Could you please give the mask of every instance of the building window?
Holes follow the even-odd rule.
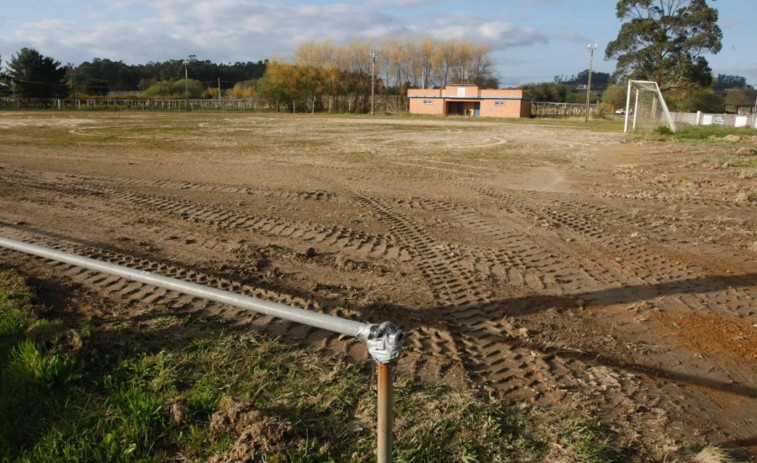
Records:
[[[433,100],[424,100],[423,103],[425,105],[431,105],[433,104]]]
[[[497,106],[505,106],[506,101],[495,101],[494,105]]]

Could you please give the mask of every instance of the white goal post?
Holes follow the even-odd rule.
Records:
[[[631,130],[643,129],[648,130],[652,130],[664,126],[675,132],[676,127],[656,81],[651,81],[629,80],[628,85],[625,119],[624,132],[629,132],[629,123],[631,123]]]

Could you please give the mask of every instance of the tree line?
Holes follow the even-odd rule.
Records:
[[[396,94],[406,107],[407,88],[444,86],[450,83],[475,84],[485,88],[496,88],[498,84],[488,44],[476,44],[465,39],[434,40],[430,38],[388,37],[380,41],[353,41],[339,46],[327,41],[310,41],[300,44],[296,50],[292,62],[272,61],[220,64],[193,59],[179,60],[132,65],[104,58],[96,58],[76,66],[63,64],[30,48],[23,48],[10,61],[6,80],[12,83],[18,97],[62,98],[74,95],[85,96],[107,95],[116,92],[141,92],[142,96],[150,98],[192,98],[217,97],[219,89],[230,97],[241,98],[258,96],[291,111],[307,108],[313,110],[364,111],[375,78],[376,91],[386,96]]]
[[[118,92],[142,92],[159,83],[175,83],[181,81],[181,97],[185,96],[183,80],[186,74],[191,74],[192,78],[193,97],[201,97],[207,87],[217,88],[220,79],[221,89],[228,89],[238,82],[261,78],[265,73],[267,62],[239,62],[227,64],[217,64],[207,60],[201,61],[190,57],[186,60],[172,60],[143,64],[131,65],[105,58],[97,58],[77,65],[63,65],[53,58],[44,56],[34,48],[22,48],[9,61],[6,72],[2,72],[2,60],[0,56],[0,82],[4,82],[3,89],[4,93],[15,92],[19,98],[65,98],[73,95],[88,96],[103,96]],[[196,90],[199,85],[200,89],[199,96]]]
[[[388,96],[395,94],[403,107],[407,106],[407,89],[415,88],[443,87],[451,83],[460,84],[474,84],[484,88],[497,88],[498,84],[489,44],[476,44],[465,39],[452,39],[440,41],[429,38],[401,37],[388,37],[380,41],[364,41],[354,40],[344,45],[335,45],[329,40],[304,42],[295,50],[293,62],[274,61],[269,63],[265,76],[257,82],[256,88],[259,95],[277,106],[282,105],[292,111],[302,108],[311,112],[322,110],[353,111],[365,111],[372,91]]]
[[[711,113],[724,113],[727,107],[746,106],[754,106],[757,99],[757,90],[747,83],[743,76],[719,74],[713,80],[711,86],[694,88],[690,93],[682,93],[669,91],[664,95],[667,103],[671,110],[692,112],[701,111]],[[535,102],[550,102],[586,104],[586,80],[569,78],[565,81],[563,76],[557,76],[553,82],[532,83],[520,86]],[[609,111],[626,106],[627,85],[614,84],[611,79],[604,87],[596,88],[592,81],[592,88],[591,103],[602,103],[605,110]]]
[[[262,77],[266,69],[266,62],[262,61],[255,62],[215,63],[208,60],[197,60],[193,55],[184,60],[170,60],[162,62],[148,62],[147,64],[127,65],[119,61],[115,62],[108,59],[97,58],[81,64],[74,69],[73,82],[86,93],[94,95],[107,95],[110,91],[121,92],[145,91],[157,82],[169,82],[183,79],[185,75],[185,65],[192,79],[205,86],[216,87],[220,78],[222,88],[230,88],[238,82]]]

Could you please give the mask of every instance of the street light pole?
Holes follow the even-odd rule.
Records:
[[[375,72],[375,68],[376,58],[378,54],[377,52],[369,52],[372,59],[372,76],[371,99],[371,116],[375,115],[375,76],[376,76]]]
[[[588,78],[587,86],[586,107],[585,122],[588,122],[589,118],[590,106],[591,88],[591,84],[593,67],[593,58],[594,50],[598,48],[598,44],[587,43],[586,47],[590,52],[590,62]]]

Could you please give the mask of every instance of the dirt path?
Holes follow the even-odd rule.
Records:
[[[471,387],[551,413],[596,413],[641,454],[654,459],[681,446],[709,443],[757,448],[757,183],[754,169],[713,166],[703,162],[712,152],[678,144],[628,143],[620,133],[596,133],[560,125],[483,123],[460,120],[411,120],[243,115],[90,114],[85,118],[7,112],[0,119],[0,235],[333,314],[376,322],[392,319],[409,334],[400,369],[424,379]],[[365,360],[364,346],[350,340],[92,272],[0,251],[0,264],[82,285],[148,316],[158,306],[206,317],[223,317],[238,325],[250,325],[292,341],[336,350]]]

